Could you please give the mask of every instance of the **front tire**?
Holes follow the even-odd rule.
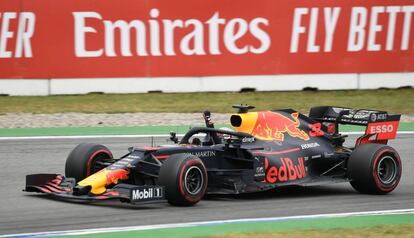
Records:
[[[401,177],[402,167],[400,158],[397,152],[390,146],[379,144],[365,144],[356,148],[352,153],[348,161],[348,171],[350,182],[354,189],[362,193],[373,194],[386,194],[394,190],[397,186]]]
[[[113,156],[109,149],[103,145],[91,143],[82,143],[75,147],[68,156],[66,161],[65,170],[65,176],[75,178],[77,182],[82,180],[92,174],[98,171],[104,167],[100,164],[113,160]]]
[[[202,161],[196,156],[189,154],[177,154],[172,156],[167,160],[164,163],[161,168],[159,173],[158,184],[164,186],[166,190],[166,198],[170,204],[178,206],[189,206],[198,203],[203,197],[206,192],[208,183],[207,178],[207,171]]]

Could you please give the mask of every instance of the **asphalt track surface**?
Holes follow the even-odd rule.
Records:
[[[41,195],[22,192],[25,181],[25,175],[35,173],[64,173],[64,165],[67,154],[80,142],[95,142],[107,145],[113,152],[115,156],[122,156],[130,145],[150,145],[150,138],[132,138],[70,139],[12,140],[0,140],[0,159],[2,166],[0,170],[0,235],[33,232],[128,226],[204,221],[215,220],[266,217],[275,217],[331,213],[354,212],[414,208],[414,160],[413,156],[414,134],[402,134],[394,141],[389,144],[398,150],[402,159],[403,167],[403,175],[399,187],[391,194],[382,196],[359,194],[347,183],[301,188],[290,188],[262,193],[226,196],[209,196],[194,207],[174,207],[164,203],[134,206],[114,201],[108,201],[93,204],[71,203],[53,200]],[[156,144],[166,144],[165,139],[157,137]],[[350,136],[352,140],[356,136]]]

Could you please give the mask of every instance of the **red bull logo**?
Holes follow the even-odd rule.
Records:
[[[265,169],[266,173],[265,174],[266,176],[264,181],[263,182],[273,183],[280,182],[292,181],[306,177],[306,169],[304,164],[304,160],[302,157],[298,158],[297,164],[293,164],[295,163],[289,158],[280,158],[281,164],[282,165],[278,167],[273,165],[273,166],[269,165],[269,162],[267,158],[265,158]]]
[[[115,169],[113,170],[105,168],[79,182],[78,184],[82,186],[91,186],[91,193],[96,194],[101,194],[105,192],[106,190],[106,186],[107,186],[111,184],[117,184],[119,180],[123,180],[128,179],[129,170],[119,169]]]
[[[309,140],[309,135],[298,127],[300,127],[300,122],[298,118],[298,112],[292,113],[291,115],[292,119],[289,118],[279,113],[267,111],[268,112],[257,112],[257,118],[256,123],[251,133],[254,136],[260,139],[267,140],[271,140],[284,141],[285,133],[289,134],[290,136],[298,138],[306,141]]]
[[[128,171],[123,169],[117,169],[115,170],[107,170],[106,175],[106,185],[115,184],[117,184],[119,180],[124,180],[128,179]]]

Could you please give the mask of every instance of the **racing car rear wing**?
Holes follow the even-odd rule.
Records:
[[[338,124],[344,124],[366,126],[365,135],[358,140],[356,144],[368,143],[369,141],[373,141],[381,143],[387,143],[387,140],[395,138],[397,131],[401,115],[389,115],[386,111],[382,111],[362,109],[356,109],[339,107],[325,106],[311,108],[309,117],[319,122],[332,123],[336,124],[334,133],[338,133]]]

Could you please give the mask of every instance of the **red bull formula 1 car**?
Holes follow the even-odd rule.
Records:
[[[244,105],[235,105],[239,112],[231,116],[230,121],[235,130],[215,129],[208,111],[204,113],[206,127],[191,128],[180,141],[172,132],[170,139],[176,144],[157,147],[130,147],[128,153],[117,160],[105,146],[91,143],[83,143],[74,148],[67,158],[65,170],[65,176],[56,174],[36,174],[27,176],[25,191],[44,193],[57,198],[91,201],[115,199],[135,204],[166,199],[170,204],[183,206],[197,204],[206,193],[217,194],[232,194],[258,192],[293,185],[305,186],[339,182],[349,182],[358,192],[373,194],[387,194],[396,188],[401,177],[401,161],[397,151],[387,145],[387,141],[395,138],[401,115],[390,115],[384,111],[360,110],[327,106],[312,108],[308,117],[291,109],[267,111],[249,112],[255,107]],[[348,124],[366,126],[365,134],[358,138],[353,146],[343,146],[346,136],[338,132],[338,124]]]

